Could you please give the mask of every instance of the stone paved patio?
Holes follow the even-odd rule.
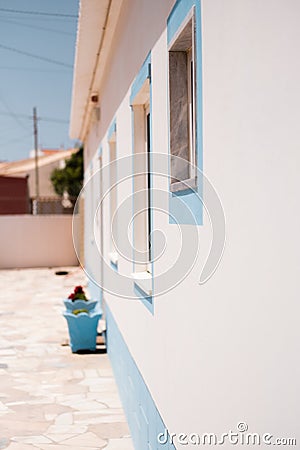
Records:
[[[133,449],[126,420],[122,408],[108,358],[106,354],[72,354],[69,346],[62,345],[68,339],[67,324],[61,314],[63,309],[62,300],[77,284],[85,284],[85,278],[81,268],[67,268],[69,274],[65,276],[55,276],[56,269],[32,269],[0,271],[0,441],[0,449],[19,450],[35,449],[48,450],[66,449],[71,448],[75,450],[129,450]]]

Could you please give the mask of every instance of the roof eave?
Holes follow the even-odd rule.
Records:
[[[70,137],[73,139],[78,139],[83,142],[85,138],[89,125],[93,104],[90,99],[92,92],[97,92],[101,96],[101,83],[107,58],[123,0],[89,0],[80,0],[80,6],[78,24],[75,58],[73,81],[71,113],[70,124]]]

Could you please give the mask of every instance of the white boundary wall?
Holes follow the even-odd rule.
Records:
[[[38,216],[26,215],[8,215],[6,216],[0,216],[0,269],[59,266],[67,266],[78,265],[78,263],[73,245],[72,234],[72,215],[42,215]]]

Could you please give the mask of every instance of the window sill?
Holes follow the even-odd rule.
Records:
[[[118,265],[118,253],[116,252],[110,252],[108,255],[110,259],[110,262],[116,266]]]
[[[174,193],[191,189],[193,190],[197,189],[197,178],[195,177],[182,181],[175,182],[171,184],[170,185],[170,191]]]
[[[143,272],[135,272],[131,274],[132,278],[133,278],[134,282],[138,287],[140,289],[148,296],[152,296],[152,277],[151,273],[145,271]]]

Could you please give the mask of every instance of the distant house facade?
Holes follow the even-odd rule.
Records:
[[[65,167],[65,161],[69,159],[72,155],[78,151],[77,147],[65,150],[57,149],[40,149],[38,152],[38,200],[36,203],[37,186],[36,185],[36,167],[34,151],[30,151],[30,158],[27,159],[0,163],[0,176],[7,178],[11,177],[17,182],[17,178],[23,179],[26,178],[26,182],[28,186],[28,193],[30,201],[29,213],[48,214],[57,214],[72,213],[73,209],[72,205],[67,196],[63,200],[55,193],[51,180],[51,175],[54,169],[58,168],[60,169]],[[15,203],[15,200],[12,196],[11,203]],[[10,184],[12,186],[12,179]]]
[[[65,160],[70,158],[72,154],[79,150],[78,149],[72,148],[67,150],[53,149],[41,149],[38,153],[38,167],[39,189],[39,197],[53,197],[57,196],[53,188],[51,181],[51,174],[54,169],[64,167]],[[36,182],[35,179],[36,174],[35,169],[35,163],[34,152],[31,152],[31,157],[27,159],[9,162],[4,162],[0,163],[0,175],[20,177],[28,176],[29,194],[31,198],[35,197]]]
[[[73,207],[68,198],[62,198],[54,192],[50,179],[52,171],[56,168],[62,168],[66,162],[77,149],[68,150],[40,150],[38,157],[39,185],[39,196],[36,200],[35,183],[35,159],[32,157],[24,160],[0,163],[0,234],[1,238],[0,269],[41,267],[52,267],[77,265],[78,261],[73,245],[72,220]],[[78,236],[78,241],[81,242],[81,236]]]
[[[85,156],[85,233],[84,266],[90,278],[93,295],[101,300],[107,323],[107,344],[136,450],[194,448],[203,434],[214,433],[217,440],[231,430],[240,437],[245,431],[299,439],[299,369],[296,359],[299,336],[299,231],[298,195],[300,155],[299,148],[300,5],[296,1],[221,0],[81,0],[75,62],[71,119],[71,137],[83,141]],[[223,254],[224,228],[226,232],[226,246]],[[225,439],[224,449],[232,445]]]

